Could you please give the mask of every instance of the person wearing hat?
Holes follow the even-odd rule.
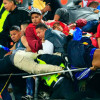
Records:
[[[40,49],[42,48],[41,40],[37,35],[36,31],[36,27],[39,23],[43,22],[42,19],[42,15],[41,11],[37,8],[33,8],[30,12],[31,19],[32,23],[30,23],[26,29],[25,34],[26,34],[26,38],[30,47],[33,53],[34,52],[35,53],[36,52]]]

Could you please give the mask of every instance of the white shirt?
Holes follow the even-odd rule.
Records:
[[[47,40],[46,39],[44,43],[42,43],[42,47],[43,49],[38,51],[38,54],[53,54],[54,49],[54,45],[49,41]]]

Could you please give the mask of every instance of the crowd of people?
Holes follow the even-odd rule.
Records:
[[[1,0],[0,3],[0,45],[4,46],[9,48],[9,52],[2,48],[0,48],[0,74],[21,73],[38,74],[52,72],[67,70],[72,69],[86,68],[84,70],[59,74],[59,73],[51,75],[41,76],[39,80],[40,84],[39,90],[45,91],[49,94],[48,98],[51,99],[79,100],[91,100],[95,98],[97,99],[100,98],[99,93],[100,95],[99,80],[100,80],[99,75],[95,74],[98,69],[100,69],[100,28],[100,7],[99,2],[94,0],[88,4],[88,7],[82,7],[78,4],[83,0],[74,0],[65,7],[64,7],[56,0],[41,0],[45,6],[43,9],[34,8],[28,9],[24,7],[19,7],[23,1],[21,0]],[[35,77],[23,79],[22,76],[12,76],[9,81],[12,85],[14,95],[16,100],[29,99],[34,99],[35,84],[34,83]],[[7,90],[9,83],[5,88],[1,94],[3,100],[12,100],[12,99]],[[4,87],[7,80],[9,76],[0,76],[0,91]],[[94,76],[94,78],[90,79],[91,76]],[[44,90],[43,87],[48,88]],[[29,0],[29,2],[33,2],[31,1]]]

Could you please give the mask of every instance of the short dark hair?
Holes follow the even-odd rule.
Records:
[[[13,1],[15,6],[16,4],[16,0],[7,0],[9,1]]]
[[[27,25],[31,23],[31,21],[29,20],[27,20],[23,22],[22,21],[21,25]]]
[[[90,7],[94,7],[92,6],[97,5],[98,7],[99,3],[100,2],[95,1],[91,1],[93,2],[89,2],[91,3],[87,6]]]
[[[46,28],[44,29],[48,29],[48,26],[47,25],[43,23],[39,23],[36,27],[36,30],[38,28],[43,29]]]
[[[15,30],[19,32],[20,31],[20,27],[15,25],[11,27],[10,30],[11,31]]]

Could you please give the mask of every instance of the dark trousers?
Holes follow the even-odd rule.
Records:
[[[23,77],[21,76],[13,76],[15,77],[11,77],[10,83],[11,82],[13,87],[14,95],[16,99],[17,100],[21,100],[21,96],[25,95],[25,92],[26,88],[25,90],[26,84],[26,80],[21,78]],[[0,59],[0,74],[9,74],[13,72],[14,73],[25,73],[25,72],[20,70],[14,66],[13,65],[11,61],[10,60],[10,56],[7,56],[2,59]],[[7,77],[1,77],[0,80],[0,91],[2,89],[8,78],[9,77],[5,78]],[[9,96],[9,93],[7,91],[7,87],[6,87],[4,92],[2,93],[3,99],[4,100],[12,100],[8,98],[7,95]]]
[[[53,89],[53,92],[51,96],[51,99],[64,99],[71,100],[71,97],[74,92],[74,87],[73,83],[70,79],[66,78],[64,78],[62,82],[60,83],[62,84],[56,85],[55,86]]]
[[[98,21],[96,20],[91,20],[93,21],[88,21],[86,25],[82,27],[82,31],[87,32],[91,32],[96,33],[97,31]]]
[[[75,83],[70,79],[66,77],[64,77],[63,81],[60,83],[62,84],[56,85],[55,86],[53,89],[53,91],[50,98],[53,99],[58,99],[71,100],[81,100],[87,95],[83,92],[76,91],[75,87]]]

